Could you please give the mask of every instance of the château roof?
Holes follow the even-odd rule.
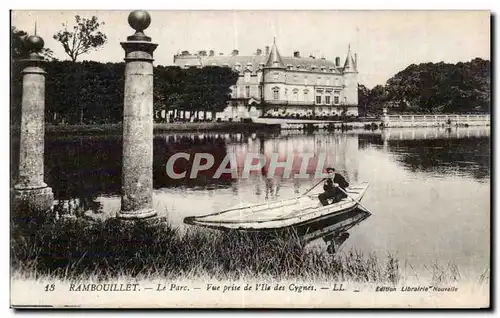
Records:
[[[356,62],[351,53],[350,46],[349,47],[344,66],[336,66],[334,61],[328,60],[324,58],[307,57],[287,56],[281,56],[278,50],[276,43],[274,42],[269,54],[257,53],[253,55],[240,55],[236,54],[228,55],[208,55],[203,56],[195,55],[176,55],[174,63],[180,66],[198,66],[202,67],[207,66],[226,66],[241,72],[248,70],[254,73],[258,70],[267,67],[290,68],[295,71],[340,73],[345,72],[357,72]]]
[[[251,71],[255,71],[261,67],[265,66],[268,59],[264,53],[260,55],[242,56],[212,56],[185,58],[179,59],[175,64],[183,66],[188,63],[191,66],[209,66],[213,65],[218,66],[226,66],[232,68],[236,68],[237,65],[243,70],[249,66]],[[343,68],[336,68],[334,62],[326,59],[306,57],[295,57],[291,56],[289,57],[283,56],[281,59],[285,69],[289,66],[298,71],[316,71],[321,72],[322,68],[324,68],[328,71],[331,69],[341,72]]]
[[[349,44],[348,51],[344,65],[344,71],[347,72],[355,72],[357,71],[356,62],[353,57],[351,53],[350,45]]]
[[[282,59],[280,55],[276,44],[275,39],[273,39],[273,45],[271,49],[270,53],[265,66],[269,68],[285,68],[285,66]]]

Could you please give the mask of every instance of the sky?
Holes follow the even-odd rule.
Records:
[[[155,65],[171,65],[175,54],[185,49],[191,52],[214,49],[216,53],[230,54],[233,49],[238,49],[241,55],[252,55],[258,47],[264,51],[266,45],[272,45],[274,36],[280,52],[283,56],[291,56],[295,50],[303,56],[313,55],[333,60],[337,55],[344,61],[349,46],[358,56],[359,83],[371,88],[378,84],[383,85],[391,77],[411,64],[442,61],[449,63],[465,62],[477,57],[490,60],[490,11],[330,11],[326,10],[292,11],[265,10],[257,11],[183,11],[179,10],[161,11],[149,11],[152,19],[151,25],[145,32],[159,46],[154,53]],[[106,23],[100,30],[108,36],[108,42],[98,50],[80,57],[79,60],[91,60],[105,62],[123,62],[124,52],[119,43],[135,32],[127,23],[128,11],[12,11],[11,25],[33,34],[36,21],[38,35],[45,39],[45,46],[53,50],[57,59],[69,59],[59,42],[51,37],[62,27],[62,23],[74,24],[74,16],[90,17],[94,15]]]

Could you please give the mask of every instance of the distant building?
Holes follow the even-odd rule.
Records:
[[[239,76],[237,84],[232,87],[231,101],[223,114],[219,114],[218,117],[238,119],[249,117],[258,117],[266,114],[276,116],[295,115],[305,116],[314,114],[318,116],[340,115],[344,112],[348,115],[358,115],[358,79],[357,54],[351,54],[350,45],[344,63],[341,67],[339,56],[333,62],[324,58],[308,57],[301,57],[299,52],[294,52],[293,56],[289,57],[281,56],[275,41],[270,51],[268,45],[263,53],[259,48],[253,55],[245,56],[240,56],[238,50],[234,50],[230,55],[216,55],[214,51],[200,51],[194,55],[186,51],[174,56],[174,64],[184,68],[193,67],[216,66],[229,67],[238,72]]]

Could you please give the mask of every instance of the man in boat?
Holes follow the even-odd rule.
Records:
[[[324,184],[323,188],[325,192],[319,195],[318,197],[322,205],[325,206],[329,204],[328,201],[329,199],[333,199],[333,203],[338,202],[348,196],[344,192],[347,187],[349,187],[349,184],[343,176],[339,173],[335,173],[335,169],[332,167],[325,169],[329,175]]]

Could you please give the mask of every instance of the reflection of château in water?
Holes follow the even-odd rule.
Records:
[[[267,175],[268,169],[263,169],[259,172],[251,174],[249,179],[238,180],[238,182],[249,183],[254,183],[257,179],[261,181],[256,182],[256,192],[259,193],[263,190],[259,187],[261,183],[266,185],[266,198],[268,198],[268,194],[274,190],[275,196],[281,183],[293,183],[295,188],[295,193],[298,194],[306,189],[300,189],[300,184],[299,180],[293,178],[293,175],[300,172],[302,161],[301,157],[306,154],[315,155],[309,162],[307,173],[311,179],[315,179],[316,169],[320,172],[324,172],[323,168],[330,166],[335,167],[338,172],[343,174],[349,182],[358,182],[358,160],[359,152],[358,139],[356,135],[348,134],[296,134],[286,136],[280,135],[267,138],[265,136],[253,137],[248,137],[247,142],[241,143],[227,143],[227,149],[228,153],[233,153],[238,158],[244,158],[248,153],[263,154],[266,158],[268,164],[274,154],[278,154],[278,161],[285,162],[289,155],[293,157],[293,167],[290,176],[284,174],[284,168],[276,169],[276,173],[273,176]],[[324,154],[324,162],[322,162],[320,154]],[[239,160],[239,165],[243,165],[243,161]],[[238,166],[238,170],[242,171],[242,166]]]
[[[282,162],[286,161],[288,155],[298,159],[303,155],[309,153],[319,157],[319,154],[324,153],[325,157],[324,167],[333,166],[341,173],[346,173],[349,179],[356,180],[357,176],[358,139],[356,136],[344,134],[327,134],[305,135],[291,136],[274,136],[268,139],[264,136],[253,138],[248,138],[246,143],[227,143],[227,152],[234,153],[243,155],[249,153],[257,153],[264,154],[269,162],[273,153],[279,154],[278,160]],[[316,171],[316,164],[322,165],[322,163],[312,159],[308,168],[307,173],[313,178]],[[294,166],[291,172],[298,172],[300,168],[300,164],[296,164],[294,159]]]
[[[248,153],[265,154],[269,161],[272,153],[279,154],[279,161],[285,161],[288,154],[299,157],[306,152],[317,156],[321,153],[326,154],[324,166],[333,166],[350,181],[357,181],[358,167],[358,139],[356,135],[340,134],[323,135],[325,134],[310,135],[298,134],[293,136],[265,135],[246,133],[198,133],[158,135],[154,137],[154,189],[177,187],[200,188],[237,187],[239,183],[256,183],[256,192],[266,193],[267,197],[279,194],[281,182],[293,183],[297,194],[304,191],[304,180],[275,178],[271,180],[267,178],[266,171],[257,171],[251,174],[249,179],[233,178],[228,174],[216,179],[212,177],[227,154],[237,154],[244,156]],[[47,142],[47,155],[50,160],[46,160],[46,177],[53,186],[56,199],[67,200],[73,198],[91,202],[97,196],[114,196],[120,193],[121,179],[121,141],[119,137],[99,136],[77,136],[70,138],[52,136]],[[170,178],[166,173],[166,163],[173,153],[184,152],[191,155],[190,161],[178,160],[179,170],[185,170],[188,177],[191,170],[194,154],[202,152],[211,154],[215,157],[214,167],[208,170],[199,172],[196,179],[185,178],[176,180]],[[311,159],[307,172],[313,180],[317,162]],[[296,173],[300,169],[300,165],[295,167]]]
[[[288,154],[300,156],[305,153],[326,153],[325,165],[335,166],[352,184],[358,181],[359,163],[367,148],[373,147],[388,154],[406,169],[413,171],[429,172],[435,175],[470,175],[479,180],[488,180],[490,172],[490,127],[448,128],[394,128],[372,131],[350,131],[339,133],[316,132],[311,134],[283,131],[277,134],[259,133],[184,133],[156,135],[154,139],[154,189],[178,188],[176,187],[199,189],[230,188],[236,193],[248,187],[261,199],[270,199],[281,195],[288,196],[301,194],[316,182],[315,180],[269,178],[265,169],[252,173],[249,179],[233,178],[230,174],[218,179],[213,178],[216,168],[200,173],[197,179],[172,180],[166,175],[165,164],[171,155],[180,151],[192,154],[196,152],[207,152],[213,154],[215,158],[214,166],[218,167],[226,155],[254,153],[263,154],[269,159],[271,153],[277,152],[280,161],[284,161]],[[96,197],[116,196],[120,194],[121,180],[121,159],[122,153],[121,138],[117,136],[51,136],[46,140],[45,180],[52,185],[55,200],[68,200],[67,205],[75,204],[79,205],[92,206]],[[18,152],[12,150],[11,155],[12,168],[11,172],[14,176],[17,170]],[[11,147],[15,149],[19,141],[13,137]],[[310,173],[313,179],[316,166],[312,165]],[[186,163],[185,167],[189,169],[190,165]]]

